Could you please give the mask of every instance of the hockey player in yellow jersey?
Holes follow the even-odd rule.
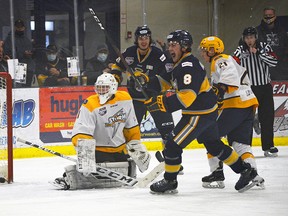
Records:
[[[131,97],[127,92],[117,90],[118,84],[113,75],[108,73],[104,73],[98,77],[95,86],[95,94],[89,97],[83,102],[76,119],[72,133],[72,143],[77,148],[80,140],[87,140],[94,139],[96,142],[96,149],[94,149],[96,157],[96,162],[102,166],[113,169],[116,171],[132,177],[136,177],[135,163],[141,172],[143,172],[148,169],[149,162],[151,158],[145,146],[140,141],[140,132]],[[62,185],[64,189],[82,189],[98,187],[114,187],[122,184],[109,179],[101,177],[98,179],[90,175],[85,175],[79,172],[74,164],[74,166],[65,167],[64,178],[58,178],[54,181]]]
[[[256,162],[251,147],[253,128],[253,122],[255,110],[258,106],[258,102],[250,86],[250,81],[246,69],[237,63],[232,56],[224,54],[224,44],[222,40],[214,35],[201,40],[199,48],[201,56],[206,62],[211,63],[211,82],[213,89],[217,96],[217,99],[219,114],[217,121],[220,137],[227,136],[228,142],[241,157],[243,161],[251,165],[252,169],[253,182],[259,186],[264,187],[264,179],[257,174]],[[224,182],[223,163],[217,158],[208,153],[207,153],[211,174],[202,178],[203,187],[208,188],[224,188]]]

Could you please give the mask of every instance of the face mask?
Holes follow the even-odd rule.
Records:
[[[55,61],[56,58],[56,54],[48,54],[47,57],[48,61]]]
[[[24,31],[15,31],[15,34],[19,36],[23,36],[24,35]]]
[[[97,59],[101,62],[105,62],[107,60],[108,54],[104,53],[99,53],[97,57]]]
[[[263,18],[265,23],[268,23],[266,24],[270,25],[275,21],[276,17],[274,16],[272,17],[265,17]]]

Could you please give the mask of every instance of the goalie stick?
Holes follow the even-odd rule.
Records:
[[[131,177],[106,168],[98,165],[96,163],[96,173],[102,176],[104,176],[122,183],[129,186],[132,186],[139,182],[138,181],[138,180]],[[72,158],[68,156],[62,154],[38,145],[22,139],[21,138],[17,138],[17,141],[31,146],[52,154],[63,158],[74,162],[77,162],[77,159]]]
[[[98,174],[102,176],[104,176],[122,183],[129,186],[134,187],[138,187],[142,188],[145,187],[160,175],[164,170],[164,162],[161,162],[151,171],[142,178],[140,179],[135,179],[131,177],[106,168],[100,166],[96,164],[96,173],[95,173],[91,175],[96,175]],[[31,146],[60,157],[69,160],[73,162],[77,162],[77,159],[75,159],[52,150],[38,145],[22,139],[17,137],[17,141]],[[157,157],[157,152],[155,157],[159,160]]]
[[[145,91],[142,85],[135,75],[134,74],[133,70],[130,68],[123,56],[119,49],[116,46],[114,42],[104,27],[100,20],[97,16],[93,9],[94,8],[89,8],[89,10],[94,19],[97,23],[102,31],[103,31],[105,36],[112,47],[118,56],[119,58],[120,56],[121,61],[123,64],[125,68],[129,73],[134,80],[137,85],[140,89],[146,100],[150,99],[149,98],[149,97]]]

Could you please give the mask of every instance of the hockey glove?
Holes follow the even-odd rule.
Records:
[[[159,111],[166,112],[167,110],[167,105],[165,103],[166,97],[162,95],[159,95],[155,97],[152,97],[144,102],[145,105],[146,103],[147,108],[149,111],[150,112],[155,112]]]
[[[120,75],[116,74],[112,74],[118,83],[120,85],[122,81],[122,77]]]
[[[217,97],[217,100],[218,108],[221,108],[223,106],[224,102],[223,99],[224,101],[224,95],[227,88],[227,86],[223,84],[217,83],[219,84],[213,84],[212,88]]]
[[[134,74],[135,76],[143,87],[145,85],[149,82],[149,78],[146,74],[139,71],[135,71]]]
[[[135,76],[136,77],[134,78],[130,77],[130,82],[129,80],[130,87],[134,88],[135,89],[139,92],[141,92],[141,88],[146,88],[148,81],[149,83],[149,78],[146,74],[139,71],[135,71],[134,74]],[[135,81],[135,78],[137,79],[139,81],[137,82]],[[140,84],[141,86],[138,85]]]
[[[151,157],[145,146],[138,140],[130,140],[126,145],[128,152],[128,153],[131,157],[138,167],[141,173],[142,172],[146,171],[148,169],[151,158]]]

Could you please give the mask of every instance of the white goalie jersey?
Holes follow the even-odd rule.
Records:
[[[106,102],[104,105],[100,105],[99,98],[97,94],[90,96],[82,105],[77,116],[72,133],[72,142],[74,146],[77,146],[77,141],[79,138],[84,139],[90,139],[92,138],[96,140],[96,150],[107,152],[122,152],[126,143],[132,140],[140,140],[140,132],[138,124],[130,95],[124,91],[117,91],[114,98]]]
[[[258,102],[250,86],[250,80],[247,73],[246,69],[237,63],[230,55],[220,54],[213,59],[211,65],[211,80],[212,84],[220,83],[224,84],[228,87],[227,91],[224,96],[224,103],[221,109],[228,108],[244,108],[252,106],[258,107]]]

